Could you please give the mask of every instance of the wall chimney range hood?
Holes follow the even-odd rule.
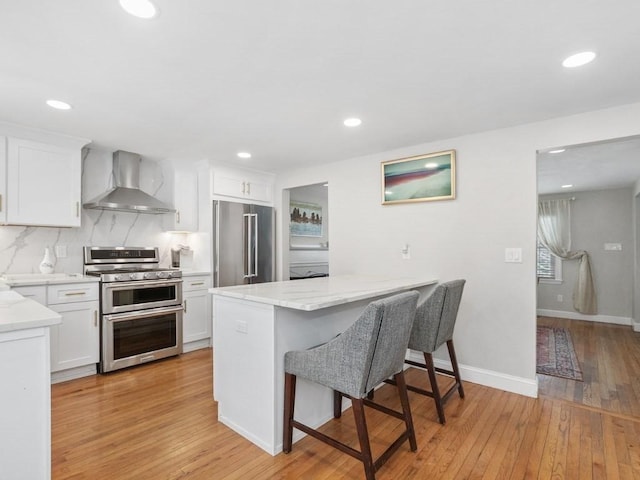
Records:
[[[176,210],[139,189],[141,155],[120,150],[113,153],[113,170],[115,187],[90,201],[83,204],[83,208],[118,211],[134,213],[157,214],[172,213]]]

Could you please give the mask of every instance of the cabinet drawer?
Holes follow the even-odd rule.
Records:
[[[11,290],[15,291],[24,297],[35,301],[45,306],[47,305],[47,296],[46,286],[41,285],[39,286],[20,286],[12,287]]]
[[[208,276],[194,276],[190,277],[183,277],[183,292],[198,290],[209,289],[211,285],[211,278]]]
[[[95,301],[99,299],[99,283],[77,283],[75,284],[69,284],[49,285],[47,288],[47,297],[49,305],[56,304],[70,303],[74,302]]]

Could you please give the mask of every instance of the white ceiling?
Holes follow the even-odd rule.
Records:
[[[565,147],[563,152],[555,153],[539,152],[537,157],[538,189],[538,194],[549,194],[563,192],[584,191],[631,187],[640,177],[640,137],[632,137],[610,141]],[[573,185],[569,188],[562,188],[562,185]]]
[[[134,151],[151,158],[213,159],[270,171],[334,161],[460,135],[640,101],[640,3],[636,0],[599,1],[593,0],[496,0],[481,2],[474,0],[332,0],[312,1],[290,0],[157,0],[161,15],[149,22],[126,15],[116,0],[0,0],[0,120],[92,139],[99,147]],[[569,54],[592,49],[599,54],[595,62],[579,69],[564,69],[559,64]],[[67,101],[75,108],[67,112],[53,111],[43,103],[49,97]],[[364,125],[353,130],[342,126],[342,120],[349,116],[361,117]],[[239,151],[253,152],[253,159],[239,160],[234,155]]]

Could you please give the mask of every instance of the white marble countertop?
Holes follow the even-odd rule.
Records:
[[[86,283],[99,282],[99,277],[88,276],[78,273],[55,273],[51,274],[29,273],[20,274],[6,274],[0,275],[0,283],[13,287],[20,286],[43,285],[73,283]]]
[[[437,279],[430,277],[392,277],[352,275],[346,275],[296,280],[214,288],[208,289],[211,294],[227,297],[248,300],[260,303],[307,311],[312,311],[351,302],[390,294],[437,283]]]
[[[61,323],[61,315],[30,299],[25,298],[14,291],[8,291],[0,291],[0,333],[39,327],[55,325]]]

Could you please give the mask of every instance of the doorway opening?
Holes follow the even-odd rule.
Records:
[[[283,273],[283,278],[293,280],[329,276],[329,229],[328,182],[321,183],[297,187],[288,189],[289,197],[288,205],[282,205],[288,216],[288,266]]]

